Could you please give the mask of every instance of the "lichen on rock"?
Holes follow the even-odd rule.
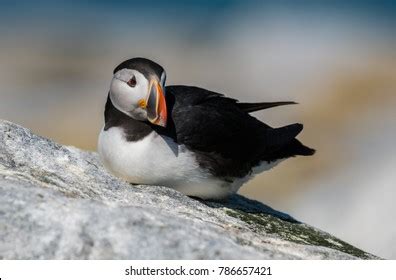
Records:
[[[377,257],[360,250],[328,234],[298,221],[286,214],[275,210],[259,202],[236,195],[223,202],[203,201],[190,198],[172,189],[156,186],[131,185],[107,173],[103,167],[96,153],[83,151],[73,147],[62,146],[50,140],[36,135],[27,129],[6,121],[0,121],[0,259],[224,259],[369,259]]]

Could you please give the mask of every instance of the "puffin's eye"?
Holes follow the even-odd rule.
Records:
[[[133,77],[126,83],[131,87],[135,87],[136,85],[136,77],[135,76],[131,76]]]

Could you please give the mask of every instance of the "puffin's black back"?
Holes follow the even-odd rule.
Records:
[[[216,176],[231,177],[241,177],[246,175],[250,172],[252,167],[256,166],[263,161],[271,162],[282,158],[286,158],[298,155],[312,155],[315,151],[303,145],[295,138],[303,128],[302,124],[294,124],[279,128],[272,128],[251,116],[239,106],[235,99],[227,98],[220,94],[200,88],[187,86],[167,86],[166,91],[166,100],[170,102],[169,114],[172,120],[169,128],[174,130],[175,139],[179,144],[183,144],[195,152],[201,166],[208,167]]]

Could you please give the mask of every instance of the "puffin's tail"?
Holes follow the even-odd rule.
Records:
[[[298,156],[310,156],[314,154],[315,150],[308,147],[302,144],[299,140],[295,139],[293,139],[290,143],[284,146],[280,149],[276,151],[272,154],[270,158],[273,160],[274,159],[280,159],[293,157]]]
[[[269,131],[269,137],[267,138],[267,142],[270,146],[275,147],[273,156],[280,158],[284,158],[291,157],[299,155],[304,156],[309,156],[314,154],[315,150],[304,145],[297,139],[295,137],[303,130],[303,125],[298,123],[287,125],[288,126],[273,129]]]
[[[315,149],[310,148],[302,144],[299,140],[295,139],[288,145],[287,146],[287,150],[289,150],[292,154],[293,155],[310,156],[315,154]]]

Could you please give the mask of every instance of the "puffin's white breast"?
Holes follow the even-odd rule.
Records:
[[[98,146],[98,151],[105,166],[115,175],[133,183],[142,184],[160,185],[174,188],[188,195],[209,198],[222,197],[228,195],[229,189],[224,185],[224,181],[215,178],[207,171],[201,168],[197,162],[193,153],[187,149],[184,145],[179,145],[170,138],[165,136],[160,135],[153,131],[148,135],[140,140],[128,142],[124,136],[123,128],[113,127],[105,131],[102,129],[99,137]]]

